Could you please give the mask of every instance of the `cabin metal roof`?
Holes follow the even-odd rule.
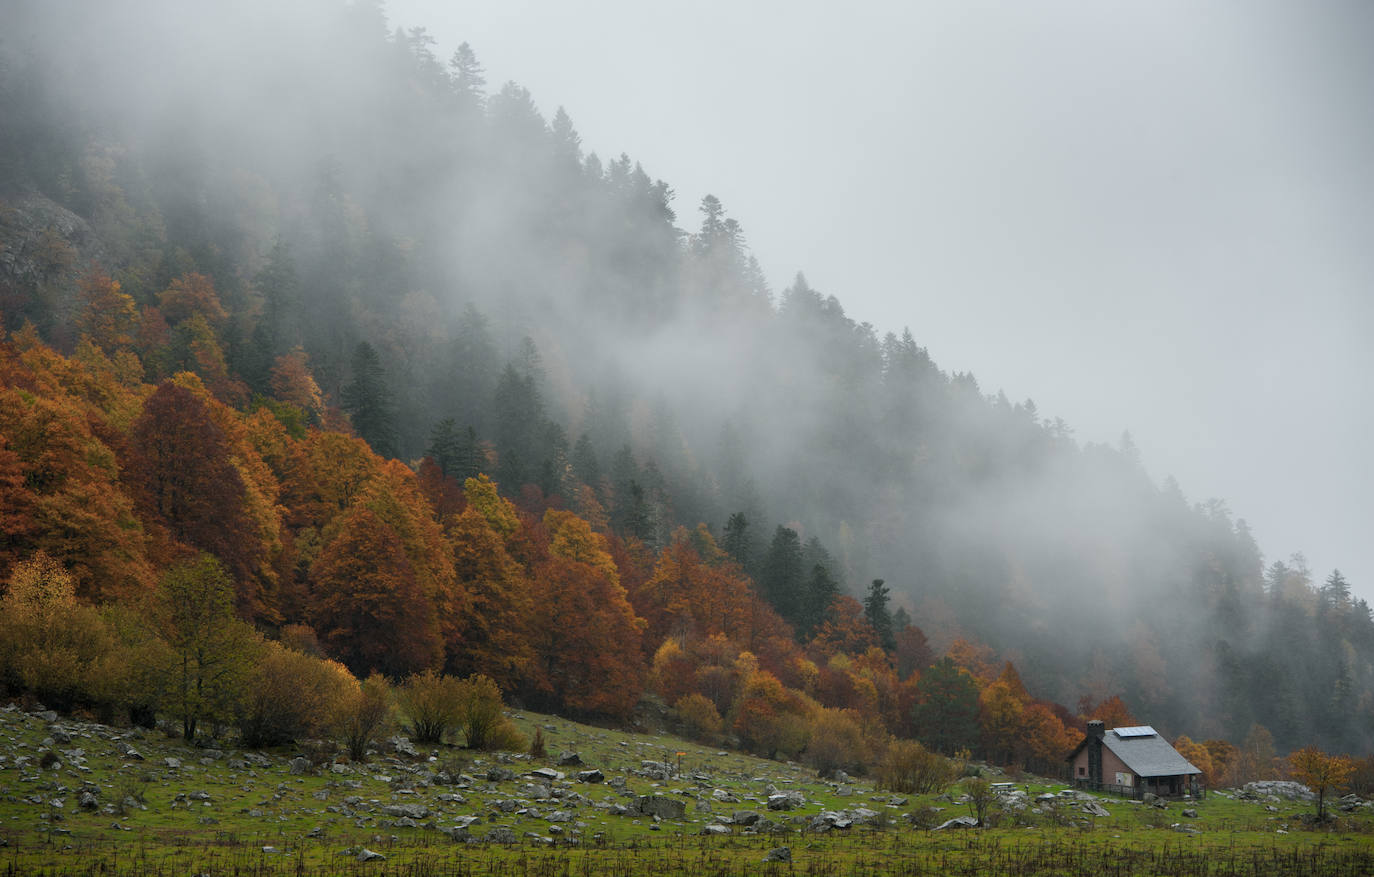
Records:
[[[1124,737],[1116,729],[1106,732],[1103,738],[1104,745],[1120,759],[1132,771],[1140,777],[1150,777],[1201,774],[1201,770],[1189,762],[1161,737],[1154,733],[1147,735],[1139,733],[1141,728],[1121,729],[1127,733]]]

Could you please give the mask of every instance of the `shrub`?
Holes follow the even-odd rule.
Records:
[[[822,709],[812,722],[809,741],[805,753],[806,759],[822,777],[830,777],[839,769],[857,770],[868,760],[860,726],[848,710]]]
[[[542,760],[547,758],[547,751],[542,729],[536,726],[528,751],[531,758]]]
[[[349,751],[350,758],[357,763],[365,761],[367,751],[372,742],[386,732],[391,722],[392,693],[386,678],[375,672],[338,703],[333,723],[336,734]]]
[[[490,734],[485,742],[485,749],[493,751],[518,752],[527,749],[528,742],[513,724],[503,716],[492,729]]]
[[[268,746],[325,735],[337,706],[357,688],[357,682],[342,664],[319,659],[276,643],[269,643],[249,682],[238,722],[244,745],[250,747]]]
[[[702,694],[692,693],[679,699],[674,707],[678,717],[686,727],[690,737],[703,742],[713,742],[719,735],[723,727],[723,721],[714,703]]]
[[[488,749],[494,731],[503,721],[501,692],[495,682],[485,675],[475,674],[459,682],[453,687],[456,699],[455,722],[463,731],[467,747],[473,749]]]
[[[944,790],[956,777],[956,768],[946,758],[930,751],[914,740],[895,740],[888,746],[879,766],[877,783],[879,788],[891,790],[903,794],[927,794]]]
[[[422,673],[411,675],[396,692],[396,698],[402,714],[409,723],[415,742],[439,744],[448,729],[459,725],[462,694],[460,681],[451,676],[435,674],[433,670],[427,670]]]
[[[98,610],[77,603],[73,579],[61,564],[40,550],[31,558],[15,566],[8,580],[8,587],[0,603],[0,682],[29,693],[51,707],[65,710],[80,702],[90,703],[97,700],[93,670],[113,648],[113,641]]]
[[[963,784],[970,812],[978,821],[981,827],[989,827],[989,822],[997,797],[990,781],[982,777],[974,777],[966,780]]]

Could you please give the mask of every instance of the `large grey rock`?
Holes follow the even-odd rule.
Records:
[[[636,802],[635,809],[639,814],[647,816],[656,816],[662,819],[673,819],[678,820],[685,817],[686,810],[685,803],[679,800],[659,795],[639,796]]]
[[[1314,801],[1316,797],[1308,787],[1300,783],[1289,781],[1278,781],[1263,781],[1247,783],[1242,791],[1248,796],[1262,797],[1269,796],[1292,800]]]
[[[297,756],[289,762],[289,773],[292,775],[307,775],[310,771],[310,764],[309,760],[302,756]]]
[[[515,843],[517,838],[513,830],[506,827],[494,827],[489,830],[485,836],[485,840],[490,843],[511,844]]]
[[[360,863],[386,860],[386,855],[372,851],[364,847],[359,850],[356,859]]]
[[[1098,803],[1094,801],[1090,801],[1081,803],[1081,809],[1089,815],[1096,817],[1110,817],[1110,813]]]
[[[422,805],[416,804],[399,804],[386,806],[383,811],[386,815],[394,817],[406,817],[417,820],[428,818],[430,812],[428,808]]]
[[[732,815],[732,820],[734,824],[746,826],[752,826],[759,822],[761,816],[757,811],[749,810],[735,811]]]
[[[605,778],[603,773],[598,769],[577,772],[577,778],[579,782],[586,783],[599,783],[603,782]]]
[[[396,754],[412,758],[419,757],[419,753],[414,746],[408,737],[398,735],[390,738],[389,743]]]
[[[846,813],[826,810],[822,812],[812,819],[809,827],[811,831],[822,832],[837,829],[843,830],[851,828],[855,822]]]
[[[805,804],[805,797],[801,792],[793,790],[787,792],[770,794],[767,800],[767,807],[771,810],[792,810]]]
[[[579,753],[572,751],[566,751],[559,754],[557,761],[558,766],[579,766],[583,764]]]
[[[974,828],[978,827],[979,823],[977,819],[971,816],[960,816],[949,820],[938,826],[933,830],[937,831],[951,829]]]
[[[790,848],[786,846],[772,849],[767,853],[762,861],[766,863],[772,862],[787,863],[792,863],[792,858]]]
[[[728,835],[732,832],[729,826],[716,823],[712,823],[702,827],[699,834],[706,835]]]
[[[545,780],[550,782],[563,780],[565,776],[564,773],[548,768],[538,768],[529,772],[529,776]]]

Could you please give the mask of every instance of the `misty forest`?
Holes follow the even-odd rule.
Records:
[[[866,769],[895,738],[1059,776],[1088,719],[1156,726],[1216,785],[1271,776],[1282,755],[1307,745],[1364,758],[1374,744],[1374,618],[1340,572],[1264,554],[1236,509],[1149,476],[1128,434],[1111,446],[1076,441],[1072,424],[931,360],[919,325],[874,327],[846,316],[843,291],[765,275],[748,248],[748,222],[712,196],[688,205],[632,156],[587,153],[572,118],[515,83],[487,82],[477,46],[441,58],[425,30],[393,30],[378,2],[187,4],[82,4],[19,1],[0,13],[0,651],[0,694],[125,723],[172,717],[188,740],[226,730],[269,744],[311,729],[274,711],[324,673],[365,696],[373,679],[461,677],[524,707],[622,726],[655,701],[695,734],[764,756]]]

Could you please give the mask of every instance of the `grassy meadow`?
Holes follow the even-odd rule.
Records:
[[[1104,795],[1094,801],[1110,815],[1093,815],[1060,784],[1022,777],[994,809],[987,828],[934,829],[945,820],[971,814],[958,783],[938,795],[895,795],[860,777],[846,783],[824,780],[802,766],[762,760],[661,735],[608,730],[526,712],[512,714],[523,732],[544,734],[549,758],[471,752],[455,747],[418,747],[412,756],[387,744],[364,765],[335,764],[321,752],[280,750],[262,753],[192,748],[166,734],[35,715],[11,707],[0,711],[0,874],[85,875],[283,875],[860,874],[947,875],[1366,875],[1374,872],[1374,810],[1361,804],[1318,827],[1310,821],[1311,803],[1278,799],[1240,800],[1223,790],[1195,802],[1170,802],[1163,809]],[[800,794],[794,809],[769,809],[769,795]],[[824,811],[850,827],[822,829]],[[581,765],[558,765],[564,752],[578,752]],[[541,767],[563,774],[548,780],[528,775]],[[594,769],[603,775],[583,782],[577,773]]]

